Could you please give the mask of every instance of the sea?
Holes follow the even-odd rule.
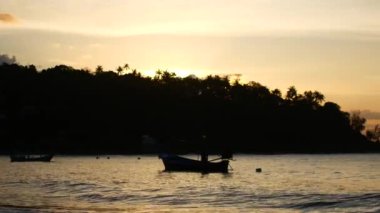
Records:
[[[356,154],[288,155],[248,155],[238,154],[230,164],[232,168],[228,174],[206,174],[186,172],[164,172],[162,161],[155,155],[133,155],[123,156],[105,155],[98,158],[94,156],[55,156],[51,163],[35,162],[15,162],[11,163],[8,156],[0,156],[0,212],[20,213],[39,212],[140,212],[380,212],[380,154]],[[197,159],[198,155],[188,155],[189,158]],[[262,172],[256,172],[259,167]]]

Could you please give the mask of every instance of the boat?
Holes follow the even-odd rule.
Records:
[[[201,161],[182,157],[177,155],[169,154],[162,154],[158,157],[162,159],[165,169],[165,171],[187,171],[191,172],[212,173],[228,173],[229,161],[228,159],[222,157],[209,161],[204,159],[200,160]],[[217,162],[212,162],[216,160],[220,160]]]
[[[11,154],[10,156],[11,162],[50,162],[54,155],[52,154],[43,154],[37,155],[33,154]]]

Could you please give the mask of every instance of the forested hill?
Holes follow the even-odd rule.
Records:
[[[380,143],[369,142],[360,132],[360,128],[351,125],[349,114],[340,110],[339,104],[325,101],[323,95],[316,91],[307,91],[299,94],[294,86],[283,94],[277,89],[271,91],[266,87],[255,82],[244,84],[219,76],[209,76],[202,79],[192,75],[181,79],[168,71],[158,71],[155,77],[145,77],[135,70],[130,70],[128,66],[118,68],[116,72],[104,71],[100,65],[94,73],[62,65],[40,71],[33,66],[10,65],[2,64],[0,70],[0,149],[4,153],[16,150],[39,151],[43,150],[58,153],[88,154],[95,153],[133,153],[171,151],[182,152],[197,152],[202,147],[207,147],[210,152],[216,152],[227,149],[236,152],[259,153],[276,153],[375,152],[380,152]]]

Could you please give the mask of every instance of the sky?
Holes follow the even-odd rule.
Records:
[[[293,84],[300,93],[306,90],[317,90],[324,94],[327,100],[337,102],[345,111],[362,110],[369,119],[380,119],[380,0],[321,0],[317,1],[303,0],[162,0],[67,0],[63,1],[49,0],[0,0],[0,54],[14,55],[20,64],[34,64],[41,69],[59,64],[64,64],[79,68],[88,68],[94,70],[97,65],[101,65],[106,69],[115,70],[117,66],[127,63],[132,67],[147,75],[152,75],[158,68],[174,72],[181,76],[192,74],[202,77],[211,74],[225,75],[230,74],[241,74],[242,82],[255,81],[272,89],[278,88],[284,93]]]

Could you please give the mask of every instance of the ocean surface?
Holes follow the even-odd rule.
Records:
[[[380,212],[380,154],[334,154],[332,155],[236,155],[231,163],[233,170],[228,174],[211,174],[163,172],[163,164],[157,156],[111,156],[108,160],[105,155],[97,159],[93,156],[55,156],[51,163],[34,162],[10,163],[8,156],[0,156],[0,212]],[[256,168],[262,168],[262,173],[256,173]],[[196,159],[198,156],[188,156]]]

